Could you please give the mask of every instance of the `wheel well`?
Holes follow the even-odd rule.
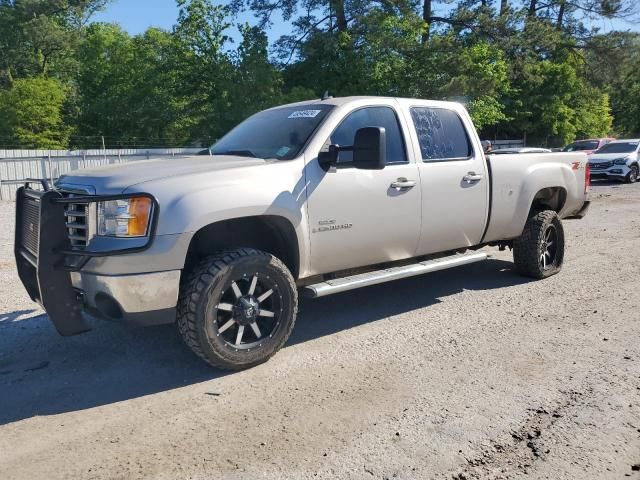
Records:
[[[558,213],[561,211],[565,204],[567,195],[566,190],[562,187],[548,187],[537,192],[533,199],[530,211],[530,216],[541,210],[552,210]]]
[[[253,216],[226,220],[207,225],[196,232],[190,243],[185,264],[185,271],[203,258],[223,250],[242,248],[253,248],[270,253],[280,259],[291,272],[295,279],[299,275],[299,255],[297,237],[293,226],[285,217],[275,216]]]

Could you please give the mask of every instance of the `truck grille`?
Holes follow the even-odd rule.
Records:
[[[88,204],[84,203],[78,203],[76,204],[68,204],[65,210],[66,225],[72,247],[86,247],[89,239]]]
[[[33,198],[25,197],[22,212],[22,241],[22,246],[35,256],[38,256],[40,221],[40,208],[39,201]]]
[[[591,163],[590,164],[590,168],[593,169],[605,169],[611,167],[613,164],[612,160],[607,162]]]

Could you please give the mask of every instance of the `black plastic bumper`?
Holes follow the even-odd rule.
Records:
[[[56,329],[63,336],[75,335],[90,330],[83,313],[85,309],[81,291],[76,290],[73,286],[70,272],[79,270],[91,257],[101,257],[143,251],[151,246],[158,213],[158,203],[152,196],[145,194],[137,194],[113,196],[67,197],[57,190],[48,190],[44,183],[44,191],[31,189],[28,184],[18,189],[16,197],[15,256],[19,276],[30,297],[45,309]],[[72,203],[86,203],[125,198],[135,196],[147,196],[152,199],[153,207],[148,236],[133,238],[98,238],[94,245],[81,249],[72,246],[65,220],[65,207]]]

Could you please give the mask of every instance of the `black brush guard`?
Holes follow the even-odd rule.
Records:
[[[157,201],[154,197],[145,193],[118,195],[86,196],[66,197],[58,190],[49,189],[45,181],[27,181],[24,187],[19,188],[16,195],[16,217],[14,250],[19,277],[32,300],[38,303],[45,309],[56,329],[62,336],[71,336],[90,330],[83,313],[84,307],[82,292],[74,288],[71,279],[71,272],[80,270],[91,257],[102,257],[143,251],[150,247],[154,236],[159,209]],[[146,196],[152,200],[152,216],[147,237],[128,239],[123,238],[111,239],[108,246],[103,245],[96,248],[79,249],[72,246],[65,221],[65,207],[72,203],[85,203],[128,198],[136,196]],[[35,190],[29,186],[33,183],[40,183],[44,190]]]
[[[80,294],[73,288],[70,271],[65,268],[65,256],[62,252],[72,249],[64,219],[65,203],[59,202],[63,197],[61,193],[55,190],[41,191],[31,189],[27,187],[22,187],[17,190],[16,203],[15,252],[18,274],[30,297],[45,309],[56,329],[64,337],[91,330],[83,315],[83,306]],[[36,236],[37,240],[31,238],[31,234]]]

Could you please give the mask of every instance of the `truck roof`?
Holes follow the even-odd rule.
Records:
[[[434,105],[447,106],[451,107],[455,106],[459,107],[461,104],[458,102],[444,101],[423,99],[398,97],[378,96],[348,96],[346,97],[330,97],[326,99],[315,99],[291,103],[289,104],[276,106],[271,108],[289,107],[294,106],[314,105],[321,104],[340,106],[350,103],[357,102],[369,99],[385,99],[411,102],[412,101],[427,102]]]

